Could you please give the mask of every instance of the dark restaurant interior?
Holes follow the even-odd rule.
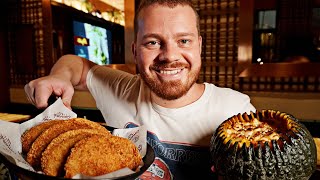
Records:
[[[314,136],[320,137],[320,77],[320,0],[270,0],[266,1],[256,0],[192,0],[200,16],[200,33],[203,38],[202,57],[202,66],[198,82],[210,82],[218,86],[232,88],[249,95],[253,104],[258,110],[267,109],[272,109],[291,114],[303,122]],[[83,42],[78,41],[75,28],[75,21],[91,24],[106,29],[111,37],[108,49],[107,66],[133,73],[137,73],[130,48],[133,37],[133,17],[138,1],[123,1],[119,6],[114,4],[112,0],[88,0],[82,1],[72,0],[4,0],[0,17],[0,120],[9,115],[16,115],[12,120],[10,116],[8,121],[21,122],[36,116],[44,110],[37,109],[27,101],[23,88],[25,84],[34,79],[49,74],[51,68],[60,56],[67,54],[76,54],[76,46]],[[76,91],[72,101],[72,107],[79,117],[85,117],[100,122],[104,121],[91,96],[88,92]]]
[[[257,109],[273,109],[289,113],[307,123],[317,124],[320,119],[320,112],[318,106],[320,102],[320,0],[272,0],[268,1],[250,0],[223,0],[219,1],[203,0],[194,0],[193,2],[200,16],[201,34],[203,38],[202,59],[202,67],[198,82],[210,82],[219,86],[232,88],[248,94]],[[136,71],[131,53],[130,46],[133,39],[133,18],[134,10],[138,1],[123,1],[119,9],[106,0],[102,1],[97,0],[85,1],[86,6],[77,4],[73,1],[61,0],[54,1],[44,0],[6,0],[1,12],[0,71],[1,76],[0,99],[0,111],[4,113],[24,114],[32,117],[42,111],[35,108],[26,99],[23,88],[25,84],[31,80],[48,74],[55,61],[64,54],[75,53],[75,36],[73,28],[73,21],[80,21],[97,25],[108,30],[112,39],[109,50],[110,58],[109,66],[135,73]],[[79,91],[75,93],[72,103],[74,110],[82,116],[91,116],[98,121],[102,121],[93,99],[88,93]],[[101,16],[108,15],[107,19]]]

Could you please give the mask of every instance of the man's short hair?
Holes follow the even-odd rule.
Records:
[[[177,5],[188,6],[192,8],[196,16],[196,24],[198,32],[198,35],[201,35],[200,34],[199,16],[194,6],[193,5],[191,0],[141,0],[139,5],[135,12],[134,23],[134,39],[136,42],[138,30],[138,21],[139,15],[142,9],[146,8],[152,5],[157,4],[164,6],[166,6],[172,8],[176,7]]]

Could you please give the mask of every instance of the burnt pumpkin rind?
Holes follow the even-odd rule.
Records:
[[[210,151],[214,168],[217,173],[225,179],[256,179],[260,180],[271,179],[294,179],[298,180],[307,179],[311,176],[316,169],[316,163],[317,157],[316,146],[312,136],[304,125],[291,115],[277,111],[271,110],[262,110],[255,113],[247,114],[245,113],[236,115],[223,122],[216,131],[211,140]]]

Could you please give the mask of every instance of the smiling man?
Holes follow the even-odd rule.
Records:
[[[96,101],[97,107],[103,115],[108,125],[118,128],[129,128],[144,125],[148,130],[148,142],[155,150],[156,158],[152,166],[139,179],[208,179],[212,177],[209,152],[210,138],[220,123],[233,115],[246,112],[255,111],[248,96],[228,88],[222,88],[210,83],[196,83],[201,67],[201,51],[202,39],[199,32],[199,17],[190,0],[142,0],[135,16],[135,40],[132,45],[132,50],[139,72],[137,76],[94,64],[87,60],[73,55],[66,55],[60,58],[52,69],[50,75],[32,81],[24,87],[28,98],[33,104],[39,108],[47,107],[48,98],[52,93],[61,97],[66,106],[70,107],[71,100],[75,89],[89,90]]]
[[[184,106],[190,103],[190,97],[194,101],[200,97],[204,90],[204,85],[195,83],[199,74],[201,66],[201,48],[202,40],[198,30],[198,16],[190,6],[180,5],[175,7],[165,6],[159,9],[157,5],[152,5],[138,11],[139,13],[136,17],[135,25],[136,29],[136,43],[133,44],[133,51],[135,59],[141,72],[141,76],[152,91],[153,99],[160,105],[174,107]],[[167,100],[171,102],[162,102]]]

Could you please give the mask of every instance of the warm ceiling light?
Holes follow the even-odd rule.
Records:
[[[124,11],[124,0],[100,0],[100,1],[112,6],[117,9],[121,11]]]

